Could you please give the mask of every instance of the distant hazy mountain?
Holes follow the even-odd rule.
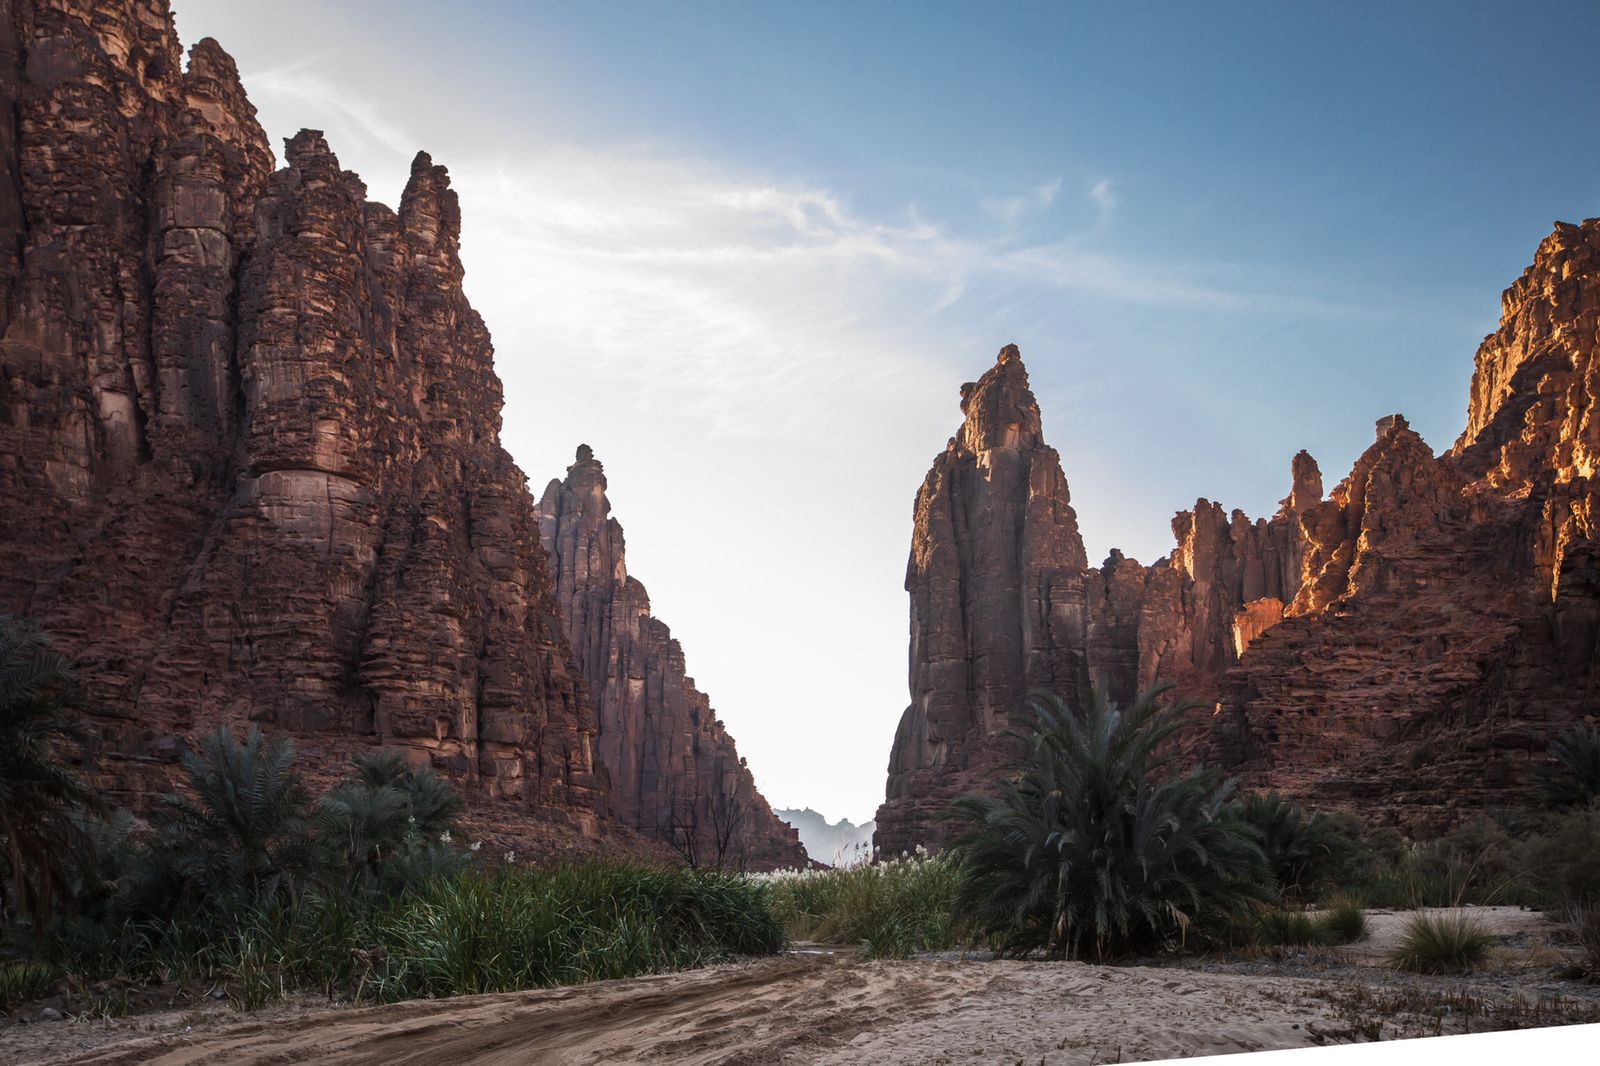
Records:
[[[832,865],[850,865],[870,857],[875,822],[869,821],[859,827],[846,819],[830,824],[824,815],[809,808],[801,810],[779,810],[775,812],[778,817],[796,828],[809,856],[814,860]]]

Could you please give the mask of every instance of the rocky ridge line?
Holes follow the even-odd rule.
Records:
[[[876,842],[888,852],[943,839],[936,815],[954,797],[1002,774],[1006,754],[994,733],[1023,693],[1042,686],[1081,700],[1085,685],[1104,684],[1118,701],[1163,679],[1207,707],[1196,756],[1220,762],[1256,786],[1416,828],[1445,826],[1516,795],[1555,732],[1593,711],[1600,612],[1600,548],[1594,478],[1600,431],[1592,415],[1600,389],[1600,220],[1559,225],[1503,299],[1503,322],[1477,352],[1465,433],[1440,457],[1397,415],[1378,421],[1375,441],[1325,500],[1316,462],[1303,451],[1293,461],[1290,493],[1272,518],[1254,520],[1205,499],[1175,517],[1173,555],[1146,567],[1114,551],[1101,567],[1073,576],[1038,566],[1014,546],[1045,542],[1050,561],[1083,555],[1058,459],[1037,431],[1039,415],[1014,346],[976,384],[962,386],[963,425],[918,493],[907,587],[911,597],[911,701],[896,736]]]

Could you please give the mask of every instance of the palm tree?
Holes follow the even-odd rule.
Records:
[[[1269,866],[1280,890],[1291,892],[1306,888],[1323,879],[1350,849],[1350,842],[1327,817],[1316,811],[1308,811],[1274,791],[1264,794],[1252,794],[1244,799],[1241,809],[1241,816],[1257,830]]]
[[[381,751],[356,756],[357,780],[370,788],[395,787],[406,796],[414,830],[424,836],[437,837],[453,830],[464,805],[460,797],[450,785],[426,767],[413,767],[396,751]]]
[[[951,816],[966,825],[951,845],[960,870],[956,912],[1008,953],[1042,950],[1054,957],[1106,959],[1182,937],[1195,922],[1224,916],[1269,895],[1270,876],[1257,837],[1230,802],[1235,784],[1202,767],[1180,773],[1173,743],[1192,704],[1161,705],[1165,685],[1139,695],[1124,712],[1101,688],[1081,714],[1056,695],[1037,694],[1027,704],[1033,723],[1015,779],[1000,783],[999,796],[967,795],[952,805]]]
[[[293,745],[287,738],[269,741],[253,726],[242,744],[226,726],[199,740],[199,750],[184,759],[195,798],[172,793],[161,798],[156,812],[157,836],[153,858],[189,902],[227,907],[236,902],[263,903],[293,893],[309,862],[308,815],[309,797],[293,766]]]
[[[1549,805],[1561,809],[1586,806],[1600,798],[1600,727],[1579,723],[1560,734],[1551,743],[1550,751],[1556,762],[1536,767],[1532,776],[1534,785]]]
[[[97,796],[56,757],[55,742],[79,735],[76,723],[68,716],[76,698],[75,680],[69,662],[52,648],[48,639],[36,626],[9,615],[0,615],[0,862],[4,868],[0,883],[0,915],[28,916],[36,921],[45,919],[70,880],[69,864],[82,852],[85,838],[76,811],[99,806]]]
[[[376,752],[356,757],[356,779],[334,790],[317,805],[318,841],[335,871],[346,879],[348,887],[372,888],[400,859],[419,858],[424,871],[451,867],[438,852],[447,844],[464,804],[454,790],[428,768],[413,768],[396,752]]]

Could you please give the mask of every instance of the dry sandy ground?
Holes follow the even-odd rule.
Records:
[[[636,1062],[704,1064],[769,1063],[940,1063],[986,1061],[1087,1064],[1294,1047],[1348,1040],[1461,1031],[1462,1017],[1476,1027],[1600,1019],[1600,1000],[1583,1001],[1585,986],[1556,983],[1580,998],[1545,1017],[1532,1004],[1547,992],[1551,927],[1537,915],[1508,908],[1478,909],[1502,940],[1498,974],[1456,981],[1399,980],[1370,965],[1397,937],[1404,917],[1375,912],[1373,938],[1344,955],[1239,962],[1130,966],[948,959],[874,963],[847,952],[804,951],[747,964],[561,989],[339,1010],[285,1007],[226,1024],[196,1016],[20,1026],[0,1035],[0,1061],[245,1066],[270,1063],[581,1064]],[[1369,1026],[1375,1011],[1387,1018],[1378,1030]]]

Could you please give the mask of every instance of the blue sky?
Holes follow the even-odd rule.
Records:
[[[1600,214],[1600,66],[1591,58],[1600,12],[1594,3],[815,4],[175,2],[184,41],[215,35],[234,56],[272,137],[316,126],[380,201],[395,202],[417,147],[449,166],[462,197],[468,293],[491,326],[507,394],[505,441],[538,492],[584,440],[606,464],[631,562],[773,801],[862,820],[880,800],[890,737],[905,700],[906,600],[902,586],[914,490],[958,422],[957,393],[1007,342],[1021,345],[1053,444],[1060,450],[1092,561],[1116,545],[1147,563],[1170,549],[1170,516],[1202,495],[1260,516],[1287,492],[1291,454],[1309,448],[1332,488],[1371,439],[1374,419],[1400,410],[1438,451],[1462,429],[1473,352],[1551,221]]]

